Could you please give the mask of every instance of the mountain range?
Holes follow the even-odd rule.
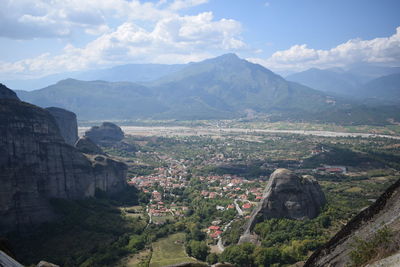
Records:
[[[318,90],[330,93],[336,95],[351,97],[355,99],[371,102],[373,100],[386,104],[399,104],[400,88],[400,67],[394,67],[362,66],[358,66],[348,69],[350,70],[344,70],[339,68],[323,69],[312,68],[305,71],[286,76],[286,80],[297,82]]]
[[[113,69],[113,73],[119,73],[119,79],[109,71],[104,71],[103,76],[109,77],[107,81],[84,81],[73,79],[65,79],[39,90],[29,91],[15,91],[22,100],[44,107],[55,106],[67,109],[76,113],[80,120],[92,120],[175,119],[184,120],[199,119],[221,119],[261,117],[276,120],[285,119],[327,121],[353,123],[375,123],[397,118],[400,113],[396,107],[385,108],[385,112],[376,112],[376,106],[372,109],[359,102],[345,98],[342,93],[332,92],[328,90],[316,90],[302,84],[286,80],[280,76],[260,65],[251,63],[232,54],[228,54],[200,62],[183,65],[171,65],[166,70],[162,66],[154,67],[162,69],[158,75],[149,74],[147,82],[138,83],[128,82],[112,82],[110,76],[120,80],[132,73],[130,81],[134,80],[137,75],[130,67],[124,66]],[[352,81],[352,76],[347,75],[347,80]],[[396,79],[392,78],[388,81],[396,83]],[[388,92],[396,92],[396,86]],[[333,84],[336,77],[331,78]],[[377,90],[371,87],[371,91]]]
[[[186,65],[182,64],[166,65],[168,64],[126,64],[109,68],[84,71],[79,71],[59,73],[50,75],[35,79],[5,80],[4,83],[15,90],[22,90],[31,91],[36,89],[43,88],[56,83],[61,80],[64,80],[70,78],[86,81],[101,80],[112,82],[118,82],[122,81],[129,82],[145,82],[155,80],[169,74],[181,69]]]

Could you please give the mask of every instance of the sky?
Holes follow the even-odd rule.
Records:
[[[312,67],[323,68],[337,67],[346,68],[355,64],[368,64],[386,66],[400,66],[400,0],[155,0],[151,1],[133,0],[0,0],[0,80],[36,78],[55,73],[103,68],[130,63],[155,63],[170,64],[194,62],[228,53],[235,53],[241,57],[280,73],[301,71]]]

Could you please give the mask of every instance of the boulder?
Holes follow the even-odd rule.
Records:
[[[267,187],[267,191],[262,201],[262,219],[279,218],[300,219],[313,218],[317,216],[323,206],[326,202],[325,196],[316,180],[311,176],[305,176],[301,177],[286,169],[278,169],[270,176],[270,181]]]
[[[53,107],[48,107],[50,108],[46,108],[55,119],[59,128],[61,134],[67,144],[74,145],[75,143],[78,139],[78,132],[77,119],[75,113],[72,112],[61,108]]]
[[[248,222],[244,227],[245,231],[243,236],[241,236],[240,243],[247,242],[254,242],[255,238],[251,233],[253,227],[258,222],[273,218],[284,218],[300,220],[308,218],[310,219],[316,217],[326,202],[325,196],[318,183],[312,176],[306,176],[300,177],[290,170],[284,169],[276,169],[271,175],[268,184],[264,190],[263,197],[258,206],[253,211]]]
[[[59,265],[53,264],[46,261],[41,261],[35,266],[38,267],[59,267]]]
[[[102,125],[98,126],[94,126],[89,129],[89,130],[85,132],[85,136],[90,138],[93,142],[99,145],[105,146],[109,146],[114,144],[120,141],[124,138],[124,134],[121,128],[115,124],[114,124],[110,122],[103,122]]]

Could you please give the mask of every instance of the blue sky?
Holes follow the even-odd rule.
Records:
[[[290,72],[303,70],[312,67],[326,68],[333,67],[346,67],[352,64],[361,63],[390,66],[400,66],[400,1],[396,0],[203,0],[158,0],[148,1],[130,0],[54,0],[50,5],[48,0],[0,0],[3,4],[0,13],[0,79],[20,79],[38,77],[59,72],[100,68],[129,63],[183,63],[200,60],[230,52],[279,72]]]

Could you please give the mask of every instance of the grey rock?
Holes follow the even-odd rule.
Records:
[[[245,231],[239,242],[254,242],[254,237],[251,233],[253,227],[258,222],[273,218],[284,218],[300,220],[308,218],[313,218],[317,216],[326,202],[325,196],[318,183],[312,176],[308,176],[300,177],[290,170],[284,169],[276,169],[271,175],[267,186],[264,191],[262,199],[257,207],[253,211],[248,222],[244,227]]]
[[[65,143],[53,116],[46,110],[30,104],[23,102],[6,99],[0,99],[0,228],[0,232],[5,232],[13,230],[21,231],[33,225],[52,220],[56,218],[48,199],[55,198],[80,199],[94,195],[96,187],[113,194],[125,186],[126,166],[122,163],[117,162],[108,158],[102,163],[87,157],[72,146]]]
[[[59,265],[53,264],[46,261],[41,261],[35,266],[38,267],[59,267]]]
[[[0,266],[3,267],[23,267],[23,265],[18,262],[8,255],[2,251],[0,249]]]
[[[370,240],[382,227],[387,227],[392,232],[391,240],[394,244],[399,243],[400,229],[400,178],[392,185],[370,206],[362,211],[353,218],[333,237],[325,244],[314,252],[305,263],[304,267],[322,267],[326,266],[343,267],[351,265],[350,253],[355,249],[356,240]],[[385,260],[375,259],[379,261],[369,266],[399,266],[399,248],[397,244],[397,256],[390,257]],[[383,265],[378,264],[383,263]]]
[[[85,136],[78,139],[79,140],[75,143],[75,147],[81,152],[87,154],[105,154],[101,148],[93,142],[90,138]]]
[[[14,91],[11,90],[4,85],[0,83],[0,99],[8,99],[19,100],[19,99]]]
[[[53,107],[48,107],[50,108],[46,108],[56,120],[58,126],[61,134],[67,144],[74,145],[77,140],[78,140],[78,132],[77,119],[75,113],[72,112],[61,108]]]
[[[124,138],[124,134],[120,127],[112,123],[108,122],[104,122],[99,126],[95,126],[85,132],[85,136],[90,138],[93,142],[99,145],[105,146],[109,146],[114,144],[120,141]]]
[[[97,155],[93,156],[87,155],[92,163],[94,179],[95,183],[95,188],[99,189],[106,192],[110,194],[114,194],[120,191],[126,187],[126,180],[120,177],[126,177],[127,173],[127,166],[123,163],[112,159],[106,156]]]

